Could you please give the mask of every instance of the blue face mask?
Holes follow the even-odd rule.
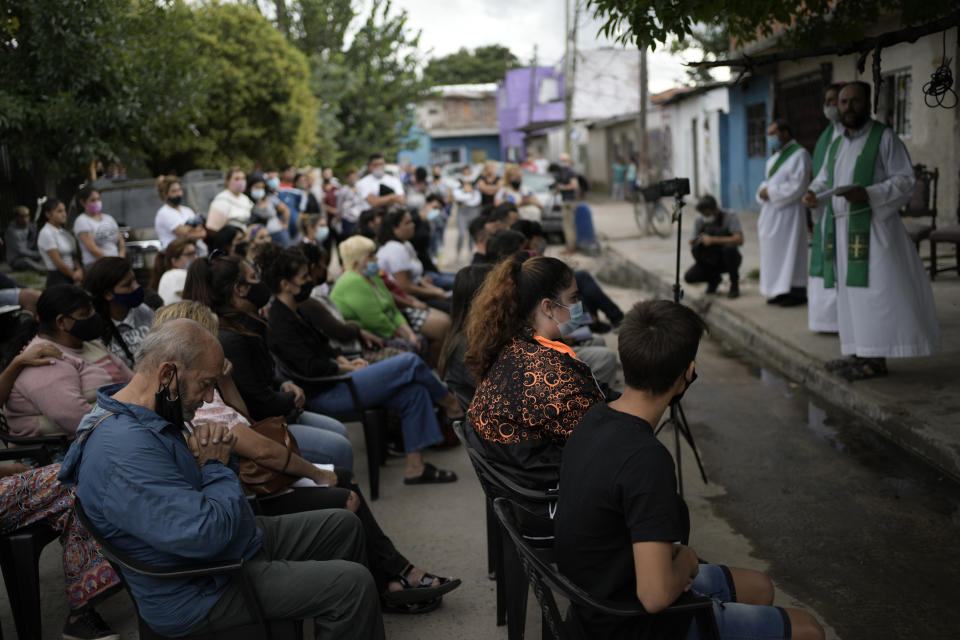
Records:
[[[427,212],[426,217],[427,221],[431,223],[435,222],[441,215],[442,211],[438,208],[432,208]]]
[[[776,151],[780,149],[782,145],[782,143],[778,136],[767,136],[768,144],[768,148],[772,151]]]
[[[329,227],[325,226],[318,226],[313,237],[318,245],[322,244],[326,241],[329,236]]]
[[[279,178],[275,177],[267,179],[266,183],[267,187],[272,191],[276,191],[278,189],[280,182]]]
[[[143,302],[145,294],[143,287],[140,287],[128,293],[121,293],[113,292],[113,297],[112,301],[125,307],[132,309],[140,306]]]
[[[371,262],[367,262],[362,273],[366,276],[371,277],[377,275],[379,272],[379,265],[377,261],[373,261]]]
[[[569,307],[556,303],[560,307],[568,310],[570,314],[570,321],[558,324],[558,328],[560,332],[561,336],[569,335],[581,326],[583,317],[583,306],[581,300],[570,305]]]

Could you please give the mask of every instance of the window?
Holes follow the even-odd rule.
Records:
[[[882,80],[879,90],[877,112],[876,116],[879,121],[893,128],[898,135],[906,137],[910,136],[911,131],[910,110],[910,95],[912,83],[912,78],[909,70],[902,70],[882,75]]]
[[[559,84],[557,78],[542,78],[539,82],[539,89],[537,99],[538,104],[543,104],[560,100],[559,89]]]
[[[766,107],[765,103],[748,104],[746,108],[747,140],[747,151],[749,157],[764,157],[766,154],[766,130],[767,126]]]

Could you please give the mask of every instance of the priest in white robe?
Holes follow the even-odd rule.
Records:
[[[766,180],[761,183],[756,196],[761,208],[758,224],[758,235],[761,257],[759,293],[768,298],[768,303],[784,306],[794,306],[806,303],[806,287],[808,276],[808,235],[806,223],[806,208],[801,201],[811,178],[811,156],[794,138],[789,124],[783,120],[777,120],[768,127],[768,145],[774,152],[766,163]]]
[[[828,238],[823,256],[825,286],[836,286],[841,353],[853,357],[829,362],[827,367],[852,381],[887,374],[886,358],[930,355],[940,348],[940,335],[931,288],[919,257],[898,214],[899,208],[909,200],[915,183],[914,173],[907,150],[894,131],[870,118],[870,84],[855,82],[844,86],[839,95],[839,111],[845,131],[831,146],[826,161],[804,197],[804,203],[812,209],[818,205],[817,194],[832,188],[840,190],[825,201],[827,216],[835,215],[835,238]]]
[[[836,305],[836,287],[825,288],[823,275],[810,274],[807,287],[808,305],[808,327],[812,332],[835,333],[839,332]],[[834,83],[828,86],[824,94],[823,112],[828,122],[815,147],[812,160],[812,176],[817,176],[824,163],[828,149],[835,139],[843,133],[844,129],[839,117],[838,98],[844,83]],[[812,243],[818,245],[820,252],[824,247],[824,236],[822,226],[823,218],[822,215],[814,229]]]

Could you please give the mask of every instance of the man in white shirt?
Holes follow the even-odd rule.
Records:
[[[820,206],[817,194],[837,187],[840,191],[825,200],[825,248],[821,253],[815,249],[811,259],[815,269],[823,273],[825,288],[836,288],[841,354],[852,357],[828,362],[826,367],[851,381],[887,374],[886,358],[930,355],[940,349],[940,333],[930,284],[915,248],[897,213],[913,194],[915,178],[909,155],[903,143],[893,130],[870,118],[870,84],[854,82],[844,86],[839,95],[839,112],[845,132],[830,145],[826,161],[803,198],[804,204],[812,209]]]
[[[362,211],[377,207],[406,204],[403,185],[399,179],[386,173],[385,169],[386,165],[384,155],[375,152],[368,158],[367,173],[356,185],[362,204]]]

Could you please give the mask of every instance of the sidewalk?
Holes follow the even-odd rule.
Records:
[[[850,383],[823,370],[823,362],[841,356],[837,336],[810,332],[807,327],[807,307],[783,308],[766,304],[758,289],[759,250],[756,232],[757,213],[745,212],[739,214],[744,230],[743,263],[741,269],[741,298],[730,301],[726,296],[726,281],[716,296],[705,296],[704,285],[684,285],[684,301],[702,313],[713,334],[744,348],[829,401],[861,417],[879,433],[953,477],[960,479],[960,324],[960,280],[954,272],[941,273],[933,287],[942,338],[942,352],[932,357],[888,360],[889,377]],[[591,204],[597,235],[604,248],[597,275],[606,282],[654,291],[664,297],[672,297],[677,239],[675,226],[670,238],[640,236],[630,204],[603,201]],[[696,211],[689,204],[683,211],[681,274],[694,263],[687,243]]]

